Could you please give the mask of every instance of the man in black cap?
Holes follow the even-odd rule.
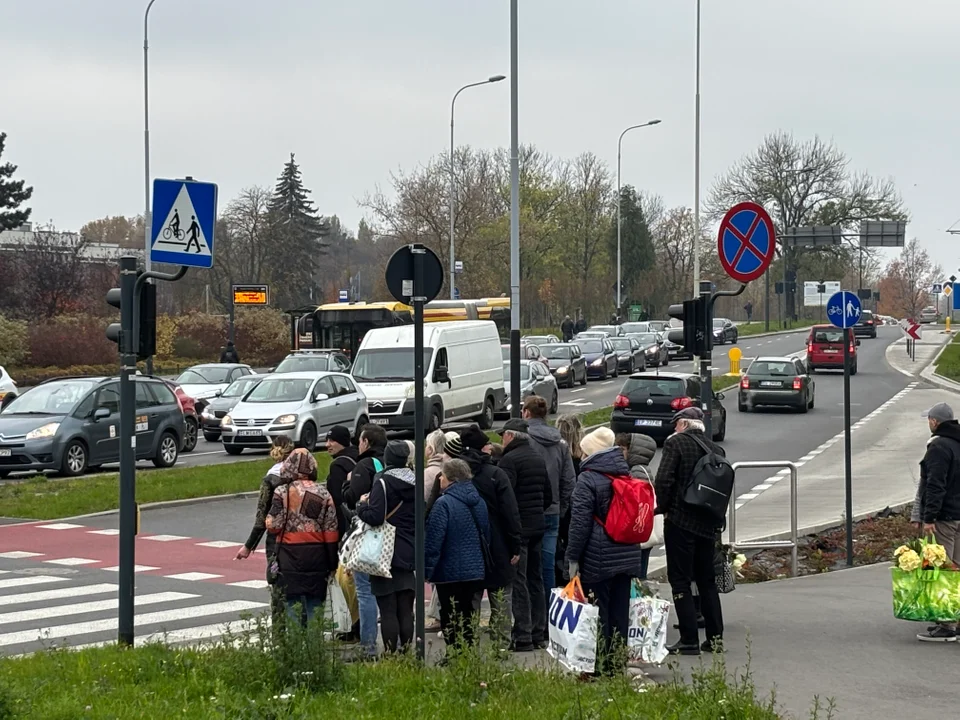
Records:
[[[724,456],[724,450],[706,438],[702,411],[696,407],[688,407],[674,414],[675,433],[664,441],[661,459],[655,482],[658,512],[664,514],[664,534],[668,580],[671,585],[680,633],[680,640],[667,648],[674,654],[698,655],[703,651],[722,650],[723,621],[719,594],[716,586],[714,565],[718,522],[709,511],[686,503],[682,497],[698,462],[709,451]],[[700,645],[696,604],[691,591],[694,581],[697,585],[706,633],[706,642]]]
[[[545,527],[545,511],[553,503],[552,488],[545,462],[537,451],[530,444],[528,422],[513,418],[506,422],[500,433],[503,439],[504,452],[499,467],[509,478],[518,505],[522,531],[522,542],[514,581],[512,598],[514,619],[512,648],[517,652],[526,652],[546,646],[541,639],[547,635],[547,616],[542,567],[542,546]]]
[[[510,640],[513,624],[512,601],[513,584],[519,562],[523,542],[520,516],[516,498],[510,479],[505,472],[496,465],[484,450],[490,441],[486,434],[477,426],[472,426],[460,432],[461,451],[460,458],[468,464],[473,475],[472,480],[487,508],[491,540],[489,545],[494,566],[487,569],[484,586],[489,598],[491,609],[491,633],[498,646],[505,646]]]
[[[350,433],[347,427],[338,425],[331,428],[326,437],[326,449],[332,459],[328,472],[326,484],[336,506],[340,536],[344,538],[347,528],[347,520],[342,507],[344,500],[343,490],[349,475],[357,464],[358,449],[352,445]]]

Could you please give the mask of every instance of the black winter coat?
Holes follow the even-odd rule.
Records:
[[[664,520],[683,530],[703,538],[714,539],[721,524],[709,511],[686,503],[682,498],[697,462],[706,454],[700,445],[690,436],[694,435],[721,456],[725,456],[724,450],[718,445],[706,439],[703,432],[692,430],[687,430],[668,437],[664,443],[654,486],[657,500],[657,513],[666,515]]]
[[[546,465],[540,455],[530,444],[528,439],[515,437],[505,448],[499,466],[509,479],[517,501],[522,529],[522,534],[525,539],[541,536],[545,533],[545,511],[553,503],[551,484]]]
[[[571,512],[566,561],[579,563],[580,576],[584,583],[598,583],[617,575],[624,574],[636,577],[640,575],[642,552],[641,546],[617,543],[611,539],[600,522],[606,519],[613,496],[612,482],[609,476],[629,476],[630,470],[619,447],[613,447],[594,454],[584,459],[581,466],[582,470],[574,489],[571,505]]]
[[[920,489],[920,517],[924,523],[942,522],[960,520],[960,425],[956,420],[940,424],[933,432],[933,437],[928,443],[925,455],[921,462]]]
[[[374,459],[378,460],[381,470],[383,466],[383,447],[372,447],[358,456],[356,465],[353,469],[350,481],[344,484],[343,499],[349,508],[354,509],[362,496],[371,492],[373,479],[377,472],[374,463]]]
[[[473,483],[486,506],[490,531],[490,548],[494,567],[489,569],[485,580],[487,588],[494,589],[505,587],[514,581],[515,566],[510,563],[511,559],[520,553],[522,542],[522,530],[520,516],[516,498],[508,476],[492,462],[490,456],[472,449],[466,449],[460,458],[468,463],[473,473]]]
[[[396,528],[396,540],[392,568],[412,571],[415,567],[415,472],[408,468],[388,468],[374,478],[367,502],[357,504],[357,515],[364,522],[372,526],[379,526],[383,524],[387,515],[393,512],[387,521]]]
[[[344,498],[344,487],[347,483],[347,477],[357,465],[358,451],[356,447],[350,446],[335,455],[330,465],[326,482],[327,489],[331,495],[337,509],[338,523],[338,528],[341,538],[346,536],[348,522],[343,508]]]

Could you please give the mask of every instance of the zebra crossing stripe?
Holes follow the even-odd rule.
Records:
[[[56,582],[65,582],[68,578],[51,576],[32,576],[28,577],[16,577],[0,580],[0,589],[12,587],[19,587],[29,585],[35,585]]]
[[[109,583],[102,583],[77,587],[66,587],[43,591],[30,592],[4,596],[0,596],[0,606],[22,604],[67,598],[87,596],[117,591],[118,585]]]
[[[62,617],[118,609],[119,599],[114,597],[109,599],[70,604],[61,606],[34,608],[27,610],[0,613],[0,625],[24,622],[30,622],[49,617]],[[199,597],[198,595],[178,592],[163,592],[136,597],[136,606],[141,606],[171,602]]]
[[[157,642],[169,644],[193,642],[208,639],[216,638],[228,634],[238,636],[255,631],[258,626],[257,620],[239,620],[220,623],[186,628],[164,632],[159,632],[135,637],[135,646]],[[105,646],[115,644],[115,640],[71,646],[71,649],[78,650],[88,648]],[[264,627],[270,627],[270,621],[268,617],[261,622]]]
[[[59,625],[0,634],[0,647],[16,645],[50,639],[59,639],[100,632],[116,631],[118,622],[116,617],[107,619]],[[178,621],[257,609],[267,607],[267,603],[237,600],[148,613],[134,616],[134,627]]]

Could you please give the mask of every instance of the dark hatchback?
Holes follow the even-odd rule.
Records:
[[[588,338],[586,339],[579,339],[576,343],[580,349],[586,362],[588,377],[596,377],[604,380],[611,375],[615,377],[619,375],[619,362],[617,353],[610,342],[609,338]]]
[[[201,426],[204,439],[210,442],[217,442],[220,438],[221,432],[220,428],[223,417],[229,413],[265,376],[261,375],[249,375],[234,381],[222,393],[210,400],[201,412]]]
[[[586,362],[579,346],[573,343],[562,343],[540,346],[542,356],[538,359],[547,366],[551,374],[556,378],[558,386],[572,388],[578,381],[582,386],[587,384],[587,371]]]
[[[608,341],[612,344],[618,355],[619,372],[630,374],[637,371],[646,371],[646,357],[644,351],[637,339],[628,337],[618,337],[612,338]]]
[[[862,337],[877,338],[877,321],[872,311],[867,310],[863,310],[860,317],[853,329],[854,337]]]
[[[675,413],[687,407],[699,405],[701,384],[698,376],[685,373],[637,373],[627,379],[615,401],[610,426],[615,433],[638,433],[652,436],[660,445],[675,429],[672,418]],[[728,414],[721,401],[725,395],[721,393],[713,393],[713,440],[724,441]]]
[[[738,394],[738,411],[747,412],[759,406],[776,406],[793,408],[804,414],[814,407],[815,391],[815,384],[803,361],[788,357],[762,357],[753,361],[741,379]]]

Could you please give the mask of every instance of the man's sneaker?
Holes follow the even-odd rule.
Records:
[[[957,642],[957,634],[955,630],[949,627],[941,625],[930,627],[927,632],[918,634],[917,639],[923,642]]]

